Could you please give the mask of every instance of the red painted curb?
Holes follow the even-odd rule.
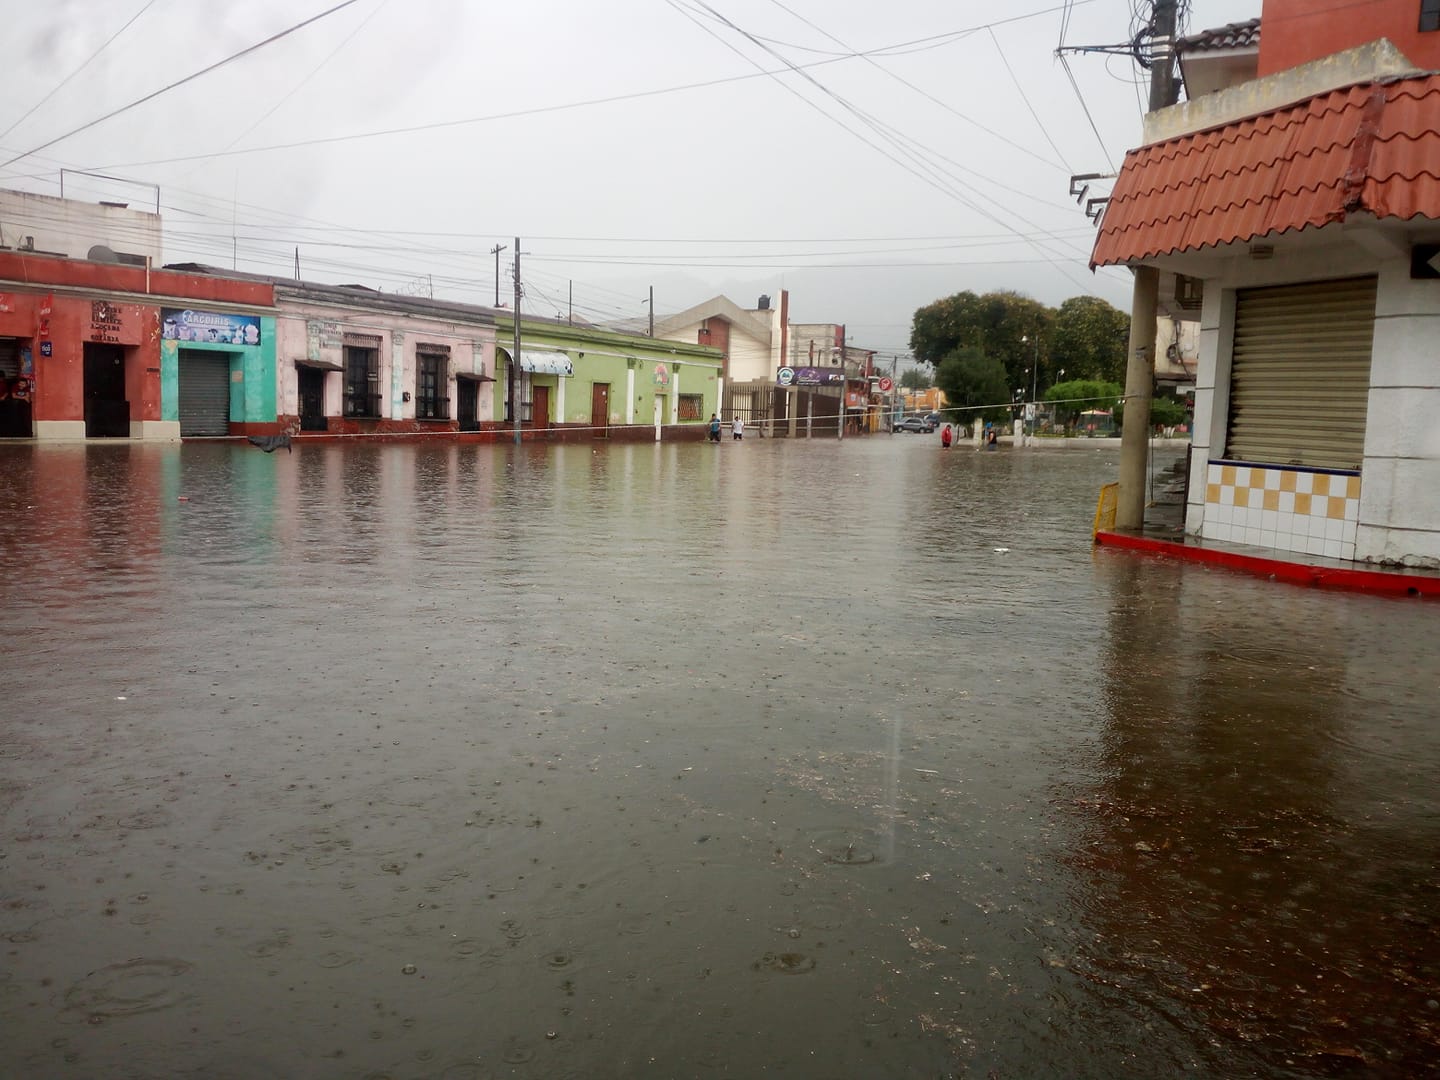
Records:
[[[1310,587],[1353,590],[1427,598],[1440,598],[1440,576],[1386,570],[1319,566],[1133,535],[1102,531],[1095,534],[1095,544],[1213,565],[1253,575]]]

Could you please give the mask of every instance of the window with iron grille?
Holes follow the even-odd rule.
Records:
[[[444,420],[449,418],[448,410],[449,400],[446,394],[448,386],[448,356],[441,353],[422,353],[417,354],[416,418],[422,420]]]
[[[344,359],[344,381],[343,414],[348,417],[378,418],[380,414],[379,375],[378,365],[379,348],[354,346],[346,344],[343,349]]]
[[[1419,30],[1423,32],[1440,31],[1440,0],[1421,0],[1419,24]]]
[[[680,394],[678,398],[678,421],[705,420],[703,413],[703,395],[697,394]]]

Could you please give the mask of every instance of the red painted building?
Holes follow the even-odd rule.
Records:
[[[20,253],[0,252],[0,436],[47,438],[179,438],[175,415],[178,371],[163,377],[161,311],[166,308],[273,311],[273,285]]]
[[[1260,78],[1385,38],[1418,67],[1426,71],[1440,69],[1440,5],[1433,0],[1370,0],[1362,5],[1330,3],[1319,4],[1314,0],[1264,0],[1258,74]]]

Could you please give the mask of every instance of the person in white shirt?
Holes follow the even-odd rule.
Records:
[[[736,416],[732,425],[732,430],[733,440],[738,441],[743,438],[744,422],[739,416]]]

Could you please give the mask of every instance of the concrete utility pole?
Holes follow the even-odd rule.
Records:
[[[500,307],[500,280],[499,276],[500,272],[499,254],[506,249],[506,245],[497,245],[490,251],[495,257],[495,307]]]
[[[649,323],[648,336],[654,338],[654,310],[653,285],[649,289],[649,297],[648,301],[649,313]]]
[[[521,360],[521,288],[520,265],[520,238],[516,236],[514,244],[514,334],[512,360],[508,367],[510,400],[511,406],[514,441],[518,447],[522,440],[521,417],[521,404],[518,397],[520,382],[518,371]]]
[[[1154,376],[1154,359],[1160,271],[1144,265],[1135,269],[1125,395],[1116,521],[1116,528],[1137,531],[1143,529],[1148,461],[1148,444]],[[1176,104],[1177,92],[1174,76],[1174,44],[1178,0],[1153,0],[1153,48],[1149,108],[1151,112]]]

